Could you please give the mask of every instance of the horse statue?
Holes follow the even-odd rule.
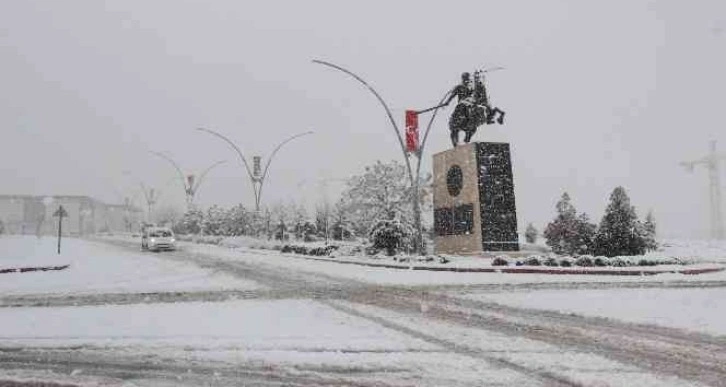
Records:
[[[480,125],[498,123],[503,125],[505,112],[498,108],[490,105],[483,77],[484,71],[476,71],[474,75],[474,80],[472,81],[469,73],[462,73],[462,82],[453,89],[448,99],[444,105],[448,105],[455,97],[458,97],[458,103],[449,120],[449,127],[451,135],[452,146],[456,147],[459,142],[459,132],[463,131],[465,134],[464,142],[468,144]]]

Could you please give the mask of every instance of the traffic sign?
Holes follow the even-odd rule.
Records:
[[[68,214],[63,207],[64,206],[60,206],[58,210],[54,212],[53,217],[67,217],[68,215]]]

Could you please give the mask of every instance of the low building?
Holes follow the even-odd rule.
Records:
[[[144,215],[140,209],[129,204],[107,204],[87,196],[71,195],[43,196],[21,195],[0,195],[0,220],[5,226],[5,233],[12,234],[23,234],[44,235],[57,233],[58,227],[58,218],[52,216],[62,205],[68,215],[63,221],[62,231],[64,235],[85,235],[100,232],[136,232]]]

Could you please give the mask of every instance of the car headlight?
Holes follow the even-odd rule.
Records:
[[[172,243],[175,242],[175,238],[171,237],[173,238],[170,238],[170,240]]]
[[[151,243],[155,243],[156,241],[156,239],[155,238],[151,238],[150,241]]]

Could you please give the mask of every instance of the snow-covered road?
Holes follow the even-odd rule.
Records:
[[[700,385],[724,385],[726,378],[726,338],[693,322],[678,327],[658,326],[659,320],[630,319],[613,305],[594,314],[561,306],[588,304],[580,292],[604,292],[601,296],[628,297],[621,292],[664,292],[669,297],[642,297],[652,304],[644,316],[672,306],[675,295],[707,287],[719,294],[726,286],[725,276],[716,274],[695,277],[667,275],[644,278],[571,278],[495,274],[419,273],[381,269],[337,266],[333,263],[312,262],[268,252],[188,245],[181,251],[165,254],[140,253],[136,243],[74,241],[76,254],[67,273],[32,273],[5,275],[0,302],[0,380],[50,380],[77,385],[155,386],[160,385],[422,385],[426,386],[533,385],[689,386]],[[714,299],[705,311],[702,303],[687,310],[690,315],[718,316],[724,301]],[[16,251],[44,248],[31,238],[13,241]],[[540,296],[546,301],[526,303]],[[110,285],[103,282],[105,274],[111,278]]]

